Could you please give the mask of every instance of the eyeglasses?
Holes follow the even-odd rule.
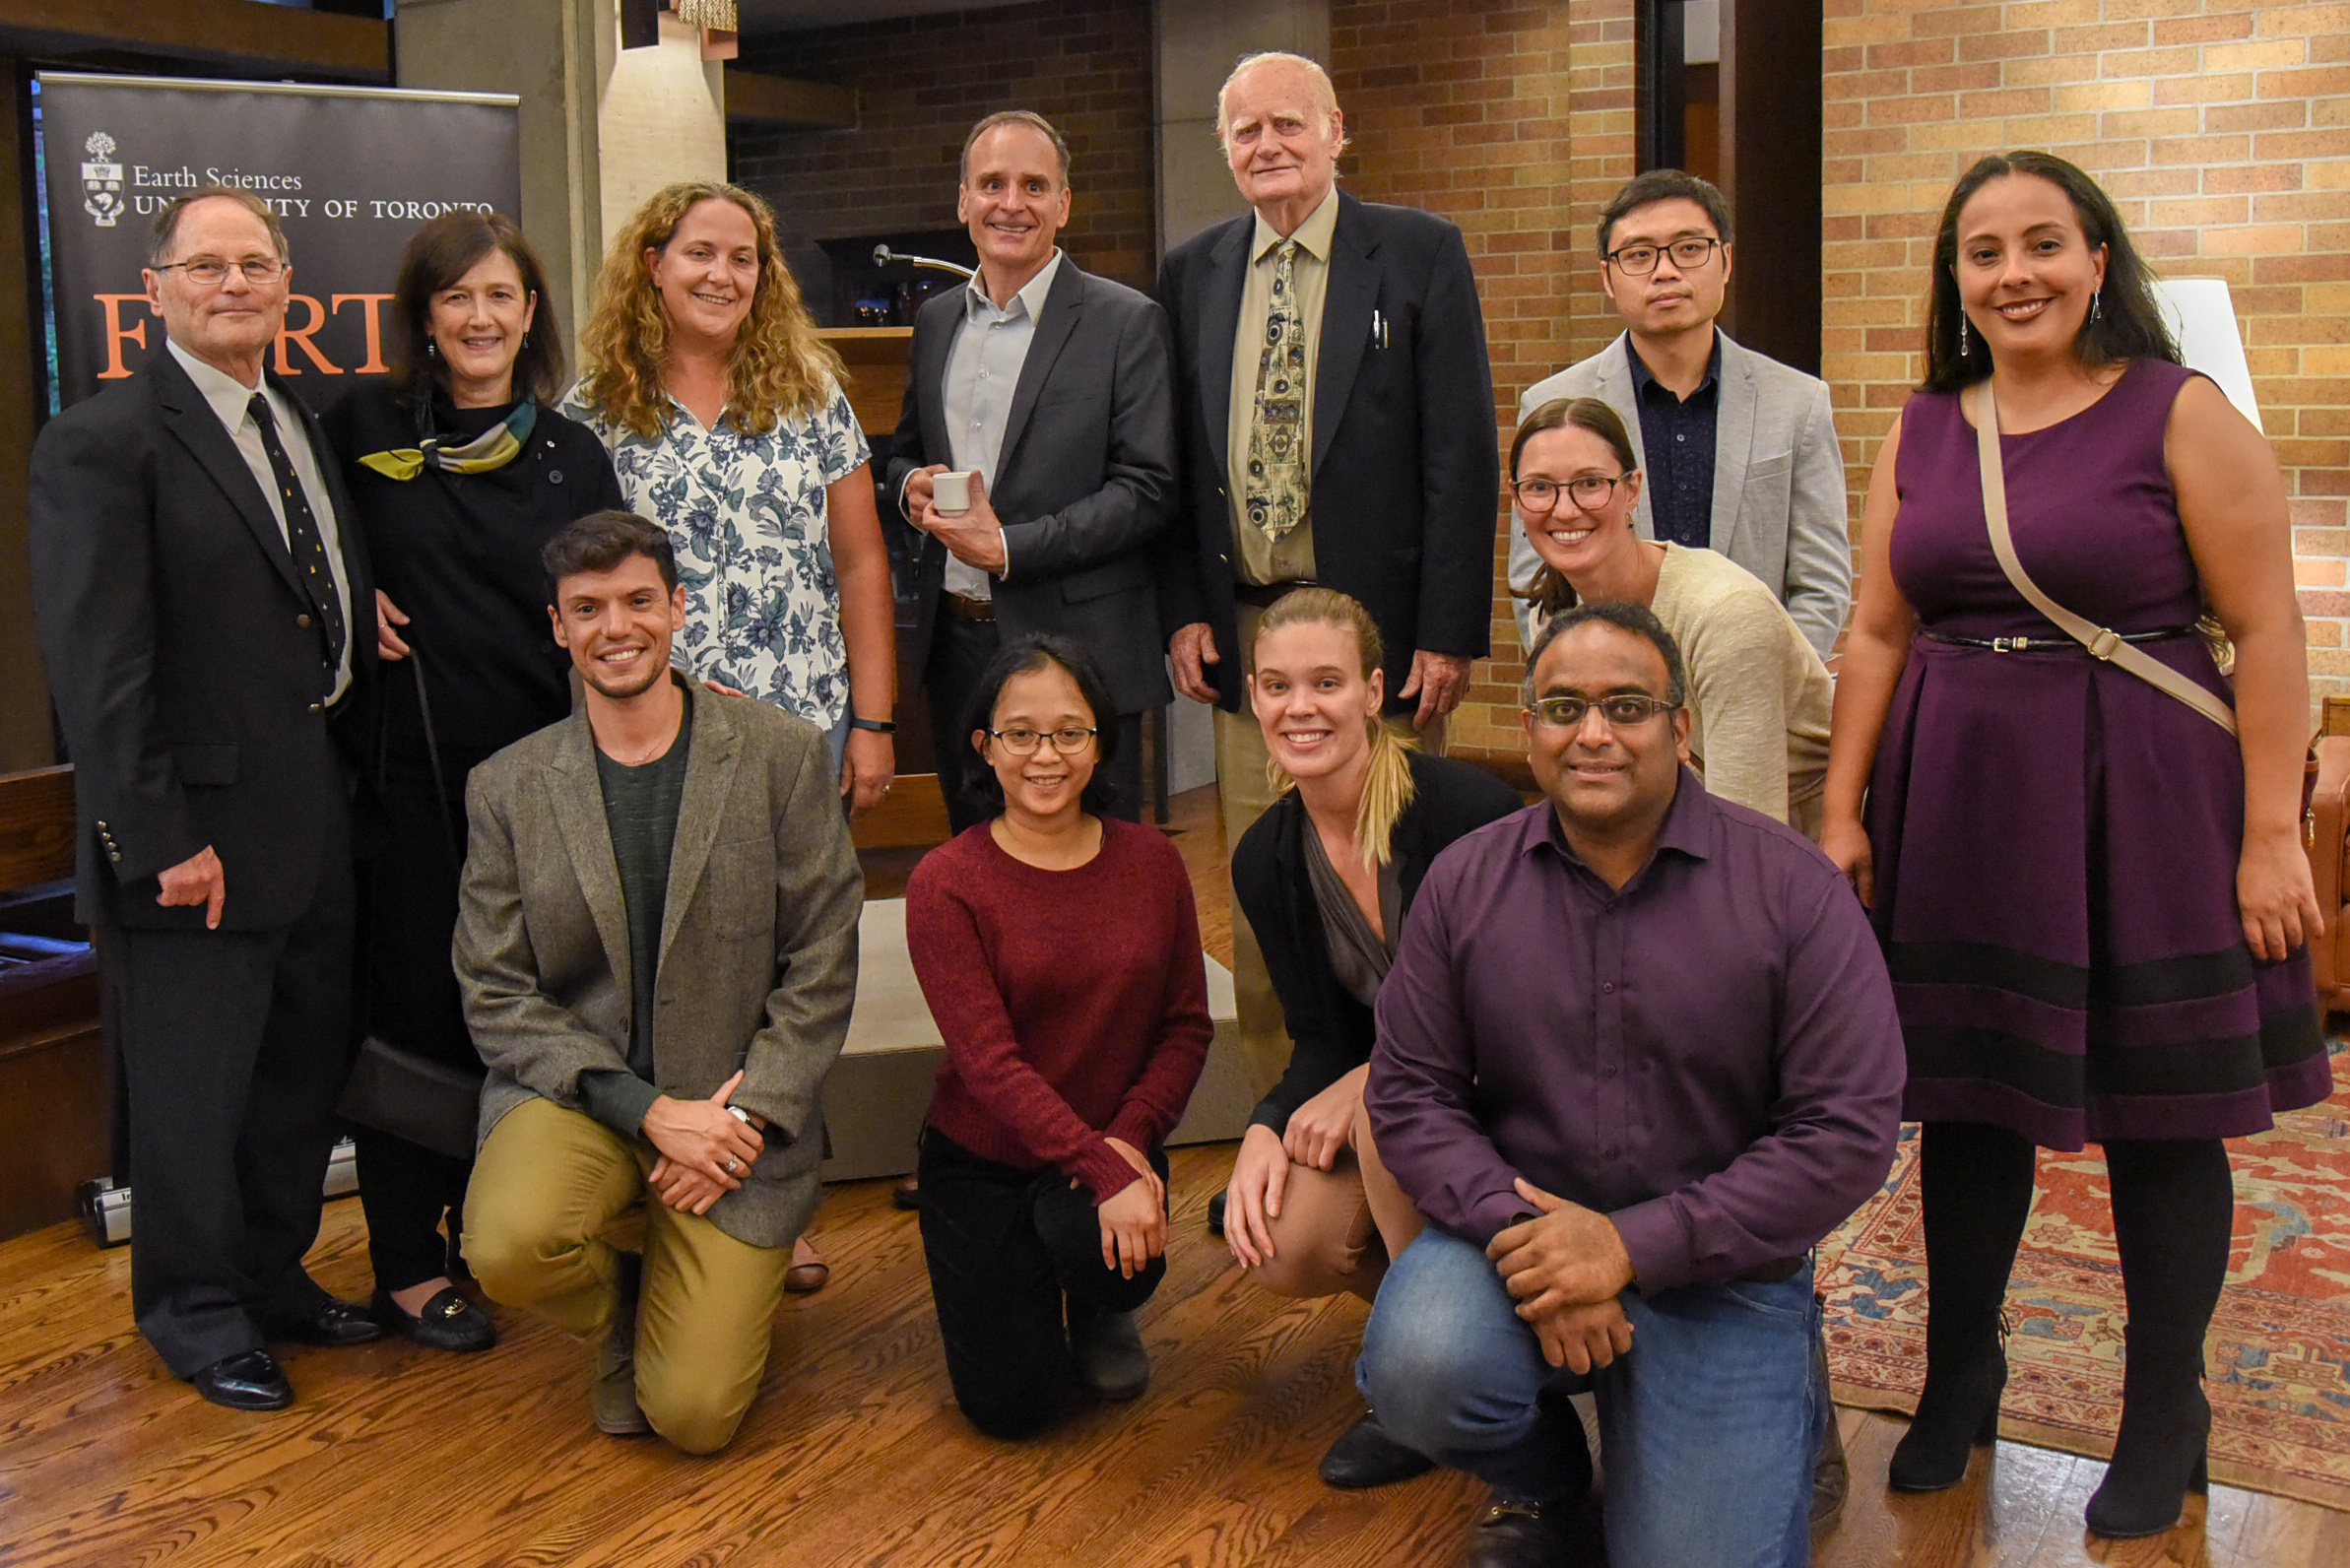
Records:
[[[1614,489],[1626,476],[1584,475],[1563,484],[1545,478],[1533,478],[1512,482],[1511,489],[1522,508],[1530,512],[1546,512],[1554,510],[1562,489],[1579,508],[1589,510],[1606,503]]]
[[[1619,693],[1597,699],[1563,695],[1546,696],[1535,700],[1528,710],[1538,724],[1551,729],[1576,730],[1582,726],[1588,713],[1596,706],[1611,729],[1636,728],[1661,713],[1674,711],[1678,704],[1638,693]]]
[[[190,282],[202,287],[216,287],[224,283],[231,269],[238,270],[249,284],[266,287],[278,281],[288,271],[288,263],[277,257],[250,257],[238,262],[230,262],[212,257],[199,257],[188,261],[154,267],[150,270],[160,273],[182,269]]]
[[[1625,246],[1607,254],[1605,258],[1628,276],[1644,276],[1653,272],[1661,255],[1668,255],[1676,269],[1686,272],[1705,266],[1714,250],[1726,242],[1713,237],[1686,237],[1677,239],[1663,247],[1647,244]]]
[[[1068,726],[1048,732],[1039,732],[1020,727],[987,731],[1011,755],[1025,756],[1035,753],[1040,744],[1049,741],[1056,752],[1066,755],[1078,753],[1092,744],[1098,733],[1098,729]]]

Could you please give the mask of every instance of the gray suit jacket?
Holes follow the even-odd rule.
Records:
[[[741,1189],[721,1197],[708,1215],[726,1233],[754,1246],[785,1246],[802,1230],[817,1200],[822,1142],[817,1092],[845,1038],[856,981],[862,884],[819,731],[771,705],[700,690],[693,698],[691,748],[674,843],[659,953],[654,1050],[656,1082],[677,1097],[707,1097],[740,1067],[746,1075],[732,1101],[766,1118],[765,1146]],[[633,990],[623,899],[584,711],[505,748],[473,771],[466,788],[470,835],[453,951],[469,1024],[487,1068],[479,1135],[533,1095],[577,1110],[582,1071],[625,1068]]]
[[[1772,587],[1805,637],[1824,657],[1832,648],[1850,609],[1852,573],[1848,494],[1825,382],[1751,351],[1723,334],[1710,546]],[[1628,334],[1623,334],[1599,353],[1534,385],[1520,400],[1520,420],[1549,401],[1588,396],[1601,398],[1623,418],[1642,469],[1647,466],[1630,365]],[[1528,588],[1541,562],[1513,515],[1509,578],[1514,589]],[[1650,497],[1644,487],[1633,521],[1642,538],[1655,537]],[[1520,604],[1520,631],[1531,640],[1531,606]]]
[[[1083,271],[1065,253],[1039,315],[1010,409],[996,473],[986,476],[988,498],[1004,528],[1009,570],[992,588],[1005,639],[1035,632],[1059,632],[1085,648],[1098,662],[1118,713],[1137,713],[1173,699],[1157,625],[1150,546],[1175,510],[1176,431],[1168,331],[1164,314],[1150,297]],[[917,317],[902,411],[887,476],[888,493],[899,498],[912,472],[931,463],[953,464],[941,390],[949,355],[966,313],[966,292],[957,288],[927,302]],[[913,560],[916,623],[908,658],[917,674],[928,666],[947,552],[936,538],[921,535]]]

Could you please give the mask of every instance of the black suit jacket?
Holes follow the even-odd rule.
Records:
[[[213,845],[225,866],[224,929],[263,930],[292,923],[307,907],[349,798],[342,731],[360,732],[375,657],[373,595],[359,532],[334,460],[307,410],[273,376],[296,409],[336,510],[351,602],[352,688],[331,713],[322,706],[332,682],[310,615],[280,526],[233,440],[166,348],[134,378],[63,411],[43,428],[32,458],[30,512],[37,627],[53,699],[76,775],[78,910],[83,921],[148,928],[198,928],[203,908],[157,906],[158,874]]]
[[[1397,697],[1416,649],[1475,657],[1489,652],[1499,478],[1494,398],[1483,325],[1467,253],[1457,227],[1415,209],[1365,203],[1340,192],[1313,382],[1311,514],[1317,580],[1365,604],[1386,641],[1390,709],[1414,706]],[[1173,326],[1183,408],[1183,521],[1171,531],[1159,589],[1162,633],[1204,621],[1212,630],[1221,662],[1208,668],[1225,709],[1237,709],[1245,686],[1245,658],[1237,647],[1227,437],[1234,346],[1255,215],[1248,214],[1204,231],[1166,255],[1157,292]]]
[[[1118,713],[1136,713],[1171,700],[1154,607],[1152,543],[1174,513],[1176,449],[1173,389],[1165,317],[1148,295],[1083,272],[1065,253],[1038,318],[1010,409],[996,473],[985,476],[988,498],[1004,527],[1009,572],[992,585],[999,625],[1006,638],[1041,631],[1068,635],[1098,660]],[[917,316],[903,409],[887,478],[891,495],[902,495],[906,476],[925,465],[953,463],[941,394],[946,366],[967,304],[959,288],[928,301]],[[939,541],[924,534],[913,558],[918,621],[911,658],[927,665],[948,553]]]

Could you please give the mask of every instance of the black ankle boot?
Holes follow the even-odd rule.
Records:
[[[2207,1492],[2207,1453],[2210,1413],[2207,1400],[2197,1385],[2156,1407],[2143,1400],[2132,1403],[2125,1392],[2122,1418],[2112,1464],[2084,1510],[2089,1531],[2104,1537],[2127,1538],[2157,1535],[2175,1527],[2182,1517],[2186,1494]]]
[[[1910,1428],[1897,1445],[1888,1467],[1888,1484],[1893,1490],[1905,1492],[1940,1491],[1955,1485],[1965,1476],[1973,1447],[1990,1446],[1996,1441],[2000,1399],[2007,1374],[2001,1332],[1990,1340],[1984,1353],[1943,1373],[1930,1369]]]

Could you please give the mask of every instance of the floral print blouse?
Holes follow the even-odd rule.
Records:
[[[849,689],[838,587],[826,527],[826,488],[865,465],[871,453],[846,396],[828,375],[826,404],[812,415],[782,418],[765,435],[745,435],[724,416],[709,429],[673,398],[665,430],[648,438],[607,422],[587,406],[575,385],[560,412],[593,429],[609,450],[629,507],[667,528],[687,598],[686,621],[672,657],[693,676],[733,686],[830,730],[848,709]]]

